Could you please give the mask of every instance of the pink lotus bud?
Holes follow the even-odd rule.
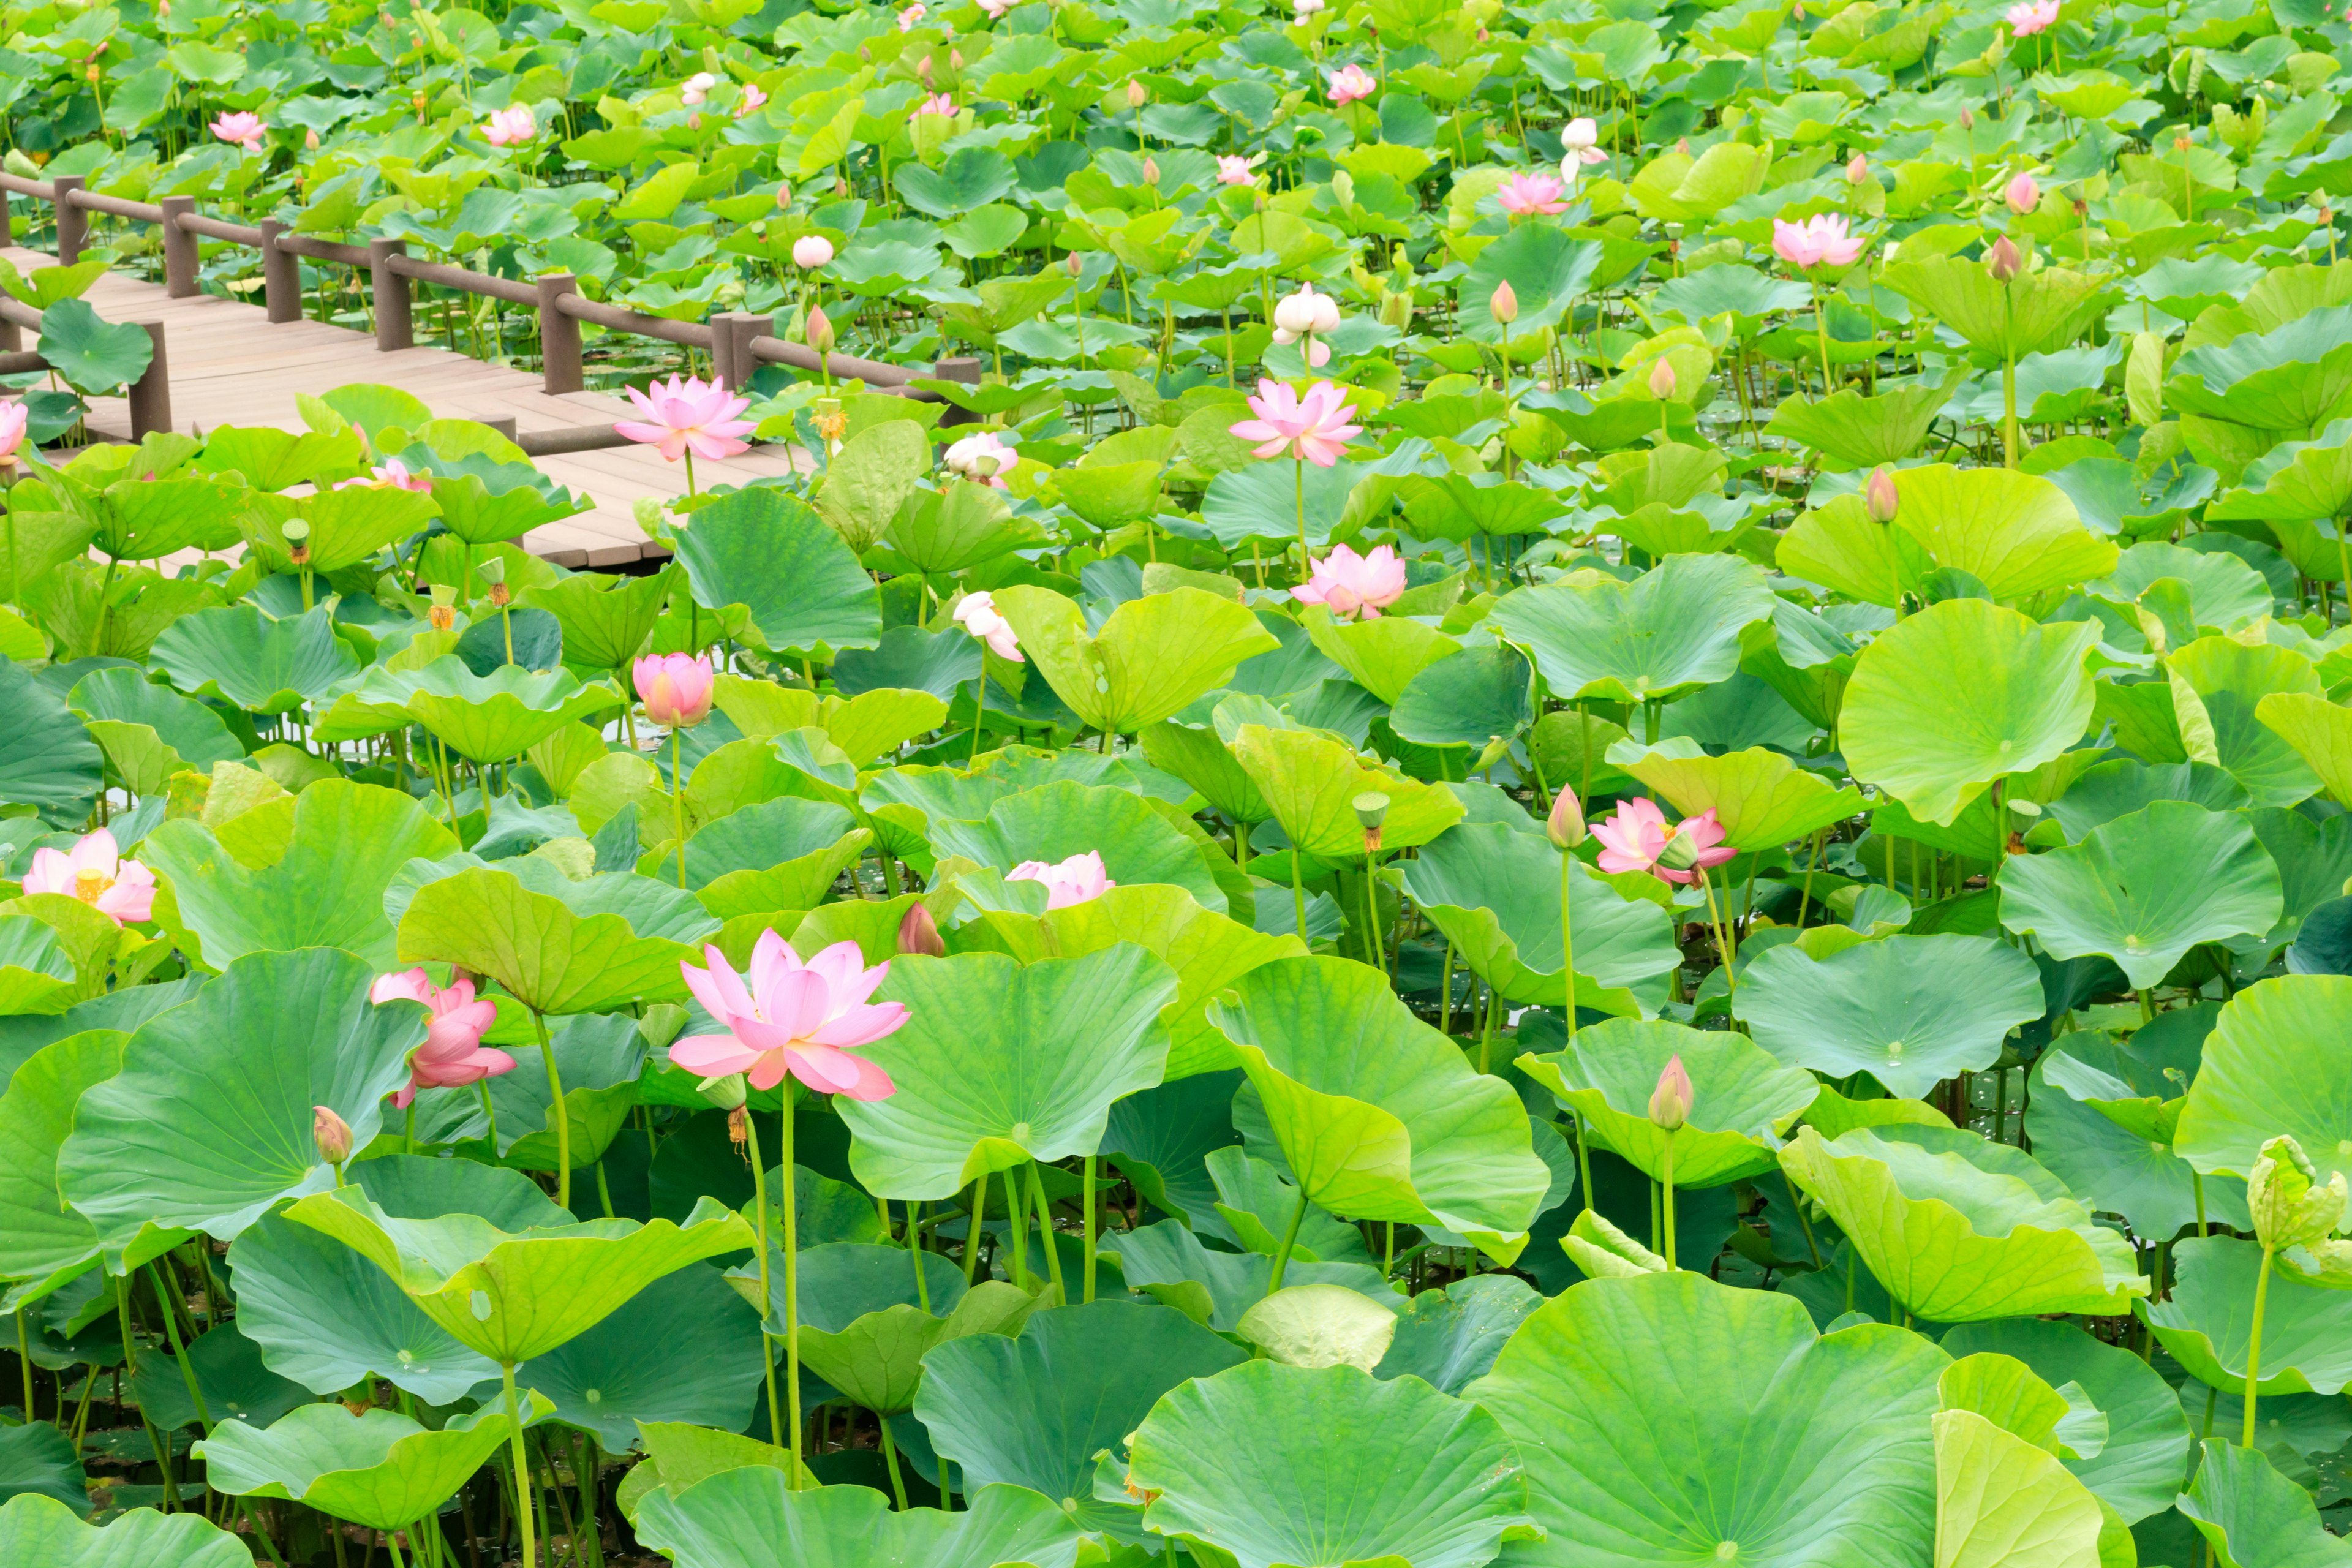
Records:
[[[946,956],[945,944],[935,921],[926,906],[918,901],[910,908],[899,925],[897,937],[898,951],[903,954],[918,954],[938,957]]]
[[[951,68],[959,72],[962,70],[965,63],[964,58],[960,50],[951,49],[950,59]]]
[[[318,132],[314,129],[306,132],[305,142],[305,148],[310,151],[318,151],[321,144]]]
[[[1849,184],[1859,186],[1870,179],[1868,163],[1864,154],[1857,153],[1850,160],[1845,170],[1845,177]]]
[[[1078,278],[1082,271],[1082,265],[1078,253],[1072,251],[1067,254],[1066,260],[1066,268],[1069,276],[1074,279]]]
[[[1960,110],[1958,118],[1960,125],[1964,132],[1972,132],[1976,122],[1972,110],[1964,106]]]
[[[792,201],[792,191],[788,183],[780,184],[775,197],[775,205],[781,210],[789,208]]]
[[[1662,355],[1654,363],[1648,377],[1648,387],[1654,396],[1663,401],[1675,396],[1677,378],[1671,362]]]
[[[836,342],[835,328],[820,307],[813,306],[809,310],[806,322],[806,336],[809,346],[821,353],[829,353]]]
[[[1556,797],[1546,822],[1546,834],[1555,847],[1564,851],[1573,848],[1588,837],[1588,828],[1579,799],[1573,791],[1563,787]]]
[[[1990,274],[1996,282],[2010,283],[2025,269],[2025,258],[2008,235],[1999,237],[1987,257]]]
[[[835,248],[829,240],[819,235],[807,235],[796,240],[793,246],[792,256],[795,265],[804,269],[813,270],[824,268],[835,258]]]
[[[1874,470],[1866,487],[1866,503],[1870,516],[1879,523],[1894,522],[1899,509],[1899,494],[1894,474],[1888,468],[1882,466]]]
[[[1663,1070],[1648,1104],[1648,1117],[1654,1125],[1671,1133],[1685,1125],[1695,1104],[1695,1088],[1677,1053]]]
[[[1127,86],[1126,96],[1129,108],[1139,109],[1147,102],[1149,95],[1141,81],[1130,79]]]
[[[1155,159],[1147,156],[1142,165],[1141,171],[1145,183],[1157,186],[1160,177],[1160,170]]]
[[[353,1135],[348,1124],[331,1107],[314,1106],[313,1135],[320,1155],[328,1163],[340,1166],[350,1158],[352,1150]]]
[[[688,123],[690,129],[698,131],[702,124],[702,117],[698,112],[689,115]]]
[[[918,74],[924,81],[929,82],[932,75],[932,62],[928,54],[918,60],[916,68]]]
[[[709,713],[715,694],[715,671],[709,657],[692,657],[681,652],[665,656],[648,655],[635,660],[632,668],[634,683],[650,722],[667,728],[688,728],[700,723]]]
[[[1490,314],[1496,322],[1507,326],[1515,321],[1519,313],[1517,297],[1506,279],[1498,284],[1490,298]]]
[[[2032,213],[2038,205],[2042,195],[2040,187],[2029,173],[2021,172],[2011,180],[2004,188],[2003,199],[2011,211],[2021,216]]]

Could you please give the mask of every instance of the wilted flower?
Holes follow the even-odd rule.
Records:
[[[75,898],[121,923],[149,921],[156,881],[152,871],[136,860],[121,858],[116,837],[103,826],[79,838],[69,852],[46,847],[36,850],[20,887],[26,895],[56,894]]]
[[[945,466],[959,477],[1004,489],[1008,488],[1003,476],[1018,463],[1018,453],[993,432],[985,431],[961,438],[950,445],[944,455]]]
[[[1402,597],[1407,584],[1407,566],[1391,546],[1381,545],[1362,555],[1345,543],[1339,543],[1324,557],[1314,562],[1308,582],[1290,589],[1292,596],[1302,603],[1325,605],[1337,619],[1349,619],[1360,613],[1365,618],[1378,618],[1381,610]]]
[[[730,394],[723,384],[672,375],[667,384],[655,381],[646,391],[626,387],[626,395],[645,416],[643,420],[615,422],[614,431],[630,440],[656,446],[667,460],[677,461],[688,451],[710,460],[721,459],[748,450],[748,445],[735,437],[750,433],[755,426],[736,417],[749,405],[749,399]]]
[[[224,142],[238,145],[247,152],[259,152],[264,144],[267,127],[259,116],[248,111],[225,112],[212,121],[209,128],[216,139]]]
[[[795,266],[806,270],[819,269],[830,264],[836,253],[830,240],[820,235],[805,235],[794,241],[791,254]]]
[[[1230,426],[1231,435],[1257,444],[1255,456],[1272,458],[1288,449],[1298,458],[1324,468],[1333,467],[1344,452],[1347,441],[1361,432],[1361,426],[1348,423],[1356,411],[1340,388],[1327,381],[1318,381],[1301,399],[1287,384],[1261,378],[1257,395],[1246,399],[1255,418]]]
[[[691,656],[682,652],[665,655],[648,655],[635,659],[632,670],[634,683],[650,722],[667,729],[690,728],[702,722],[711,710],[715,688],[714,669],[709,656]]]
[[[1015,663],[1025,662],[1013,626],[995,609],[991,593],[980,591],[968,594],[959,602],[952,617],[969,635],[982,642],[1001,658]]]
[[[1040,882],[1048,889],[1048,910],[1089,901],[1118,885],[1108,877],[1099,851],[1089,851],[1051,864],[1034,860],[1019,863],[1007,876],[1005,879]]]
[[[706,946],[707,970],[681,961],[682,974],[698,1001],[729,1033],[684,1038],[671,1046],[671,1063],[706,1079],[747,1073],[751,1089],[772,1089],[790,1076],[817,1090],[868,1101],[888,1096],[896,1088],[882,1067],[851,1053],[849,1048],[872,1044],[902,1028],[909,1015],[902,1003],[870,1004],[867,999],[887,975],[888,962],[866,968],[857,942],[845,940],[823,950],[805,964],[773,929],[761,932],[751,957],[748,984],[716,945]]]
[[[2248,1175],[2248,1205],[2258,1240],[2267,1252],[2312,1246],[2326,1239],[2342,1225],[2347,1203],[2347,1185],[2342,1172],[2334,1173],[2325,1184],[2318,1181],[2316,1169],[2294,1137],[2281,1135],[2263,1143]]]
[[[2028,215],[2035,210],[2041,199],[2041,189],[2030,173],[2019,172],[2004,187],[2003,199],[2011,211],[2020,215]]]
[[[1546,834],[1554,847],[1564,851],[1575,848],[1590,836],[1580,800],[1573,790],[1563,787],[1557,795],[1546,820]]]
[[[1676,1053],[1662,1071],[1647,1106],[1648,1118],[1654,1126],[1669,1133],[1685,1126],[1695,1105],[1695,1087]]]
[[[1328,79],[1328,93],[1334,107],[1370,98],[1377,89],[1377,80],[1358,65],[1350,64],[1331,74]]]
[[[1497,203],[1505,212],[1515,216],[1532,215],[1554,215],[1566,211],[1569,204],[1564,198],[1564,185],[1561,180],[1548,174],[1520,174],[1507,179],[1496,193]]]
[[[1773,225],[1772,249],[1781,260],[1801,270],[1822,265],[1843,267],[1853,264],[1866,245],[1861,237],[1849,236],[1844,216],[1824,213],[1794,224],[1775,218]]]
[[[371,987],[370,1000],[378,1005],[401,997],[424,1004],[432,1015],[426,1040],[411,1057],[411,1082],[394,1095],[394,1106],[404,1109],[413,1103],[418,1090],[431,1088],[461,1087],[513,1070],[517,1064],[508,1052],[481,1047],[481,1038],[498,1019],[496,1003],[477,997],[473,982],[459,976],[446,988],[434,986],[423,968],[380,975]]]

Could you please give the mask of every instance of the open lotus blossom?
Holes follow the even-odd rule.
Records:
[[[1048,910],[1089,901],[1118,885],[1108,877],[1099,851],[1088,851],[1052,864],[1035,860],[1020,863],[1007,876],[1007,880],[1036,881],[1048,889]]]
[[[1323,468],[1335,466],[1349,439],[1362,432],[1360,426],[1349,423],[1356,412],[1340,388],[1327,381],[1318,381],[1302,399],[1288,384],[1261,378],[1257,394],[1246,401],[1255,418],[1233,424],[1228,432],[1241,439],[1255,442],[1255,456],[1272,458],[1287,451]]]
[[[259,116],[247,110],[224,113],[212,121],[209,128],[218,141],[237,145],[248,152],[261,151],[268,128]]]
[[[1325,605],[1336,618],[1378,618],[1381,609],[1396,602],[1407,588],[1407,566],[1391,547],[1383,544],[1362,555],[1342,542],[1313,564],[1308,582],[1291,589],[1292,597],[1303,603]]]
[[[1250,158],[1241,155],[1219,155],[1217,159],[1218,169],[1217,181],[1222,185],[1241,185],[1252,184],[1255,178]]]
[[[666,460],[675,461],[690,452],[709,459],[721,459],[748,450],[748,444],[735,438],[750,433],[755,426],[736,417],[748,406],[749,399],[732,395],[719,384],[673,375],[667,384],[656,381],[646,391],[627,387],[626,394],[645,419],[616,422],[614,429],[627,439],[657,447]]]
[[[1000,490],[1008,488],[1003,475],[1015,466],[1019,460],[1017,451],[992,432],[983,432],[957,440],[949,447],[942,459],[949,470],[966,479],[983,482]]]
[[[756,84],[745,84],[733,112],[733,117],[740,120],[765,107],[769,100],[769,96]]]
[[[29,415],[26,405],[18,398],[0,403],[0,463],[13,464],[25,438]]]
[[[2042,195],[2041,189],[2030,173],[2021,172],[2009,181],[2003,190],[2003,200],[2011,211],[2021,216],[2032,213],[2038,206]]]
[[[953,119],[959,111],[952,98],[945,94],[933,94],[919,100],[909,113],[910,120],[927,116],[940,116]]]
[[[983,642],[1001,658],[1013,662],[1025,662],[1013,626],[995,609],[991,593],[980,591],[968,594],[958,604],[952,618],[973,637]]]
[[[1332,104],[1336,107],[1369,98],[1377,90],[1377,80],[1359,65],[1350,64],[1331,74],[1328,79],[1328,92]]]
[[[368,475],[338,481],[332,488],[338,489],[353,487],[399,489],[416,493],[430,494],[432,488],[432,478],[429,472],[410,470],[400,458],[394,458],[372,468]]]
[[[1866,240],[1848,234],[1846,218],[1842,215],[1823,213],[1794,224],[1775,218],[1773,226],[1772,249],[1781,260],[1801,270],[1822,265],[1840,267],[1852,265],[1864,250]]]
[[[992,21],[1002,20],[1013,8],[1015,0],[977,0],[980,6]]]
[[[713,72],[698,72],[685,83],[681,94],[684,104],[698,107],[706,101],[709,94],[718,84],[719,79]]]
[[[1507,179],[1496,194],[1497,201],[1505,212],[1515,216],[1532,215],[1552,215],[1566,211],[1569,205],[1564,198],[1565,188],[1562,181],[1550,175],[1520,174]]]
[[[919,3],[910,5],[898,14],[897,24],[902,33],[909,32],[923,21],[927,14],[926,6]]]
[[[716,945],[706,947],[706,970],[680,961],[683,976],[695,997],[728,1033],[688,1037],[671,1046],[670,1062],[708,1080],[746,1072],[752,1089],[773,1089],[790,1076],[814,1090],[866,1101],[887,1098],[896,1089],[885,1069],[851,1050],[881,1040],[903,1026],[909,1016],[903,1004],[867,1001],[889,972],[887,962],[866,968],[857,942],[846,940],[824,948],[805,963],[772,928],[760,936],[750,959],[748,984]]]
[[[539,129],[531,110],[526,106],[516,106],[494,111],[483,128],[483,135],[494,146],[513,146],[524,144],[535,139]]]
[[[2032,36],[2047,29],[2058,20],[2060,12],[2060,0],[2023,0],[2007,9],[2005,16],[2011,27],[2013,36],[2020,37]]]
[[[632,667],[633,683],[651,723],[672,730],[696,726],[710,712],[715,690],[715,672],[710,658],[680,653],[648,655],[635,659]]]
[[[791,255],[795,265],[806,270],[815,270],[830,265],[836,252],[831,241],[821,235],[806,235],[794,241]]]
[[[380,975],[371,987],[370,1001],[378,1005],[403,998],[424,1004],[432,1015],[425,1043],[411,1056],[411,1082],[394,1096],[394,1105],[405,1110],[423,1089],[462,1087],[514,1070],[517,1062],[505,1051],[481,1047],[481,1038],[497,1021],[496,1003],[477,997],[473,981],[459,976],[447,987],[435,987],[423,968]]]
[[[1327,9],[1327,0],[1292,0],[1295,23],[1303,24],[1309,16]]]
[[[1598,860],[1603,871],[1618,872],[1648,870],[1666,880],[1686,884],[1696,879],[1696,868],[1710,868],[1734,858],[1737,851],[1720,846],[1724,832],[1712,809],[1675,827],[1669,826],[1656,803],[1643,797],[1622,800],[1612,816],[1591,826],[1591,834],[1604,845]],[[1670,847],[1680,837],[1691,859],[1688,868],[1666,864]]]
[[[1567,178],[1574,179],[1573,165],[1590,165],[1605,162],[1608,155],[1599,147],[1597,123],[1593,117],[1576,117],[1570,121],[1561,134],[1561,142],[1566,153],[1564,163],[1571,166],[1567,172]]]
[[[47,847],[36,850],[21,885],[24,894],[59,894],[78,899],[121,923],[146,921],[151,916],[156,879],[151,870],[136,860],[121,858],[116,838],[102,826],[81,837],[68,852]]]

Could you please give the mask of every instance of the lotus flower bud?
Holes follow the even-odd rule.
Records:
[[[806,338],[810,346],[820,353],[830,353],[836,341],[835,329],[821,307],[812,306],[808,313],[806,322]]]
[[[1160,169],[1154,158],[1147,156],[1140,168],[1145,183],[1157,186],[1160,177]]]
[[[963,68],[965,63],[964,58],[960,50],[951,49],[950,58],[950,68],[960,73]]]
[[[1377,853],[1381,847],[1381,833],[1386,815],[1391,804],[1391,798],[1386,793],[1373,791],[1359,794],[1352,798],[1351,805],[1363,831],[1367,854]]]
[[[1958,117],[1959,123],[1964,132],[1972,132],[1975,127],[1976,120],[1971,110],[1964,106],[1960,110]]]
[[[315,152],[319,150],[321,144],[318,132],[314,129],[306,132],[305,138],[305,146],[307,150]]]
[[[1573,791],[1563,787],[1557,795],[1546,820],[1547,836],[1555,847],[1564,851],[1571,849],[1585,840],[1589,831],[1580,801]]]
[[[339,1167],[350,1158],[352,1150],[353,1137],[351,1128],[331,1108],[314,1105],[313,1134],[318,1152],[324,1162]]]
[[[835,257],[835,247],[829,240],[819,235],[805,235],[795,241],[792,248],[792,257],[795,265],[806,270],[819,269],[830,264]]]
[[[1139,80],[1130,79],[1127,85],[1126,95],[1128,103],[1131,109],[1139,109],[1147,102],[1149,96],[1148,91]]]
[[[931,59],[928,55],[919,59],[916,66],[917,75],[928,83],[931,78],[933,68]]]
[[[1855,153],[1845,166],[1844,176],[1848,184],[1858,186],[1867,182],[1870,177],[1867,161],[1864,154]]]
[[[1074,250],[1068,253],[1066,259],[1066,268],[1068,274],[1073,279],[1078,278],[1082,272],[1082,264],[1078,253]]]
[[[898,951],[903,954],[917,954],[938,957],[945,957],[945,944],[933,917],[926,906],[918,902],[911,906],[898,927],[897,940]]]
[[[1490,299],[1490,314],[1497,323],[1507,325],[1516,321],[1519,311],[1516,293],[1506,280],[1498,283]]]
[[[775,205],[779,210],[784,210],[790,207],[792,200],[792,190],[788,183],[781,183],[775,195]]]
[[[1865,496],[1869,515],[1879,523],[1894,522],[1899,509],[1899,493],[1892,470],[1883,466],[1874,470],[1866,487]]]
[[[2326,1239],[2341,1224],[2348,1200],[2345,1175],[2336,1172],[2325,1184],[2318,1183],[2316,1169],[2294,1138],[2281,1134],[2263,1144],[2248,1177],[2248,1202],[2257,1238],[2267,1252],[2312,1246]]]
[[[1677,379],[1673,364],[1669,359],[1662,355],[1654,361],[1648,376],[1648,387],[1653,395],[1662,401],[1674,398],[1677,386]]]
[[[2006,234],[1998,238],[1987,257],[1989,272],[1995,281],[2006,284],[2011,281],[2024,270],[2024,258],[2018,247]]]
[[[2021,216],[2032,213],[2038,206],[2041,197],[2041,189],[2030,173],[2021,172],[2011,180],[2004,188],[2003,199],[2011,211]]]
[[[1677,1053],[1662,1072],[1648,1103],[1647,1115],[1653,1125],[1669,1133],[1685,1126],[1695,1104],[1695,1088]]]

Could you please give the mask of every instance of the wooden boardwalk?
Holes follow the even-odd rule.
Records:
[[[519,435],[626,418],[626,400],[600,393],[548,395],[536,375],[430,346],[380,353],[370,334],[308,320],[272,325],[261,307],[214,295],[171,299],[163,286],[109,272],[84,297],[109,321],[163,322],[174,426],[184,431],[230,425],[305,429],[295,398],[352,383],[379,383],[420,397],[437,416],[479,419],[513,418]],[[652,447],[633,447],[534,458],[541,472],[594,502],[592,510],[534,530],[524,539],[527,550],[568,567],[608,570],[667,552],[649,542],[634,520],[634,503],[642,496],[666,500],[684,492],[684,465],[665,462]],[[789,465],[780,451],[757,447],[723,464],[698,464],[697,477],[704,485],[786,473]],[[128,440],[131,426],[127,403],[119,398],[95,400],[89,423],[101,436]],[[54,257],[9,247],[0,254],[23,270],[55,264]]]

